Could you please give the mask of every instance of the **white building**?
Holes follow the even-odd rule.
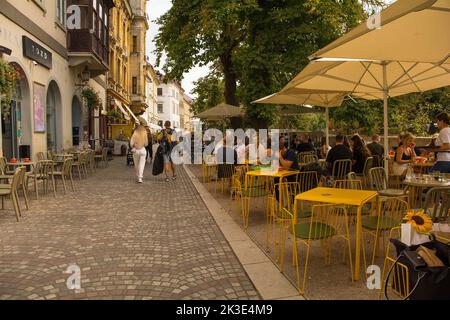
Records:
[[[160,121],[164,122],[168,120],[171,122],[171,126],[176,129],[180,128],[181,124],[180,115],[180,101],[183,97],[184,91],[179,83],[172,81],[164,82],[164,76],[157,72],[159,79],[159,85],[157,91],[158,104],[157,107],[157,114]]]

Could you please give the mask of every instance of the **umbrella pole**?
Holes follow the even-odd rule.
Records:
[[[387,64],[388,63],[384,62],[382,63],[383,69],[383,89],[384,111],[384,148],[385,156],[384,165],[387,179],[389,179],[389,172],[388,167],[389,163],[387,155],[389,151],[388,134],[389,127],[388,126],[388,98],[389,90],[387,80]]]
[[[329,109],[327,106],[325,109],[325,117],[326,125],[325,130],[326,140],[326,144],[329,145]]]

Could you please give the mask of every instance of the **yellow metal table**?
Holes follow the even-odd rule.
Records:
[[[266,186],[268,186],[269,179],[274,179],[278,178],[282,182],[285,178],[296,175],[300,172],[296,170],[279,170],[274,172],[267,170],[252,170],[254,171],[249,171],[245,173],[244,189],[245,191],[252,187],[249,184],[249,177],[264,177],[265,179]],[[243,208],[244,229],[247,229],[248,225],[249,207],[249,197],[243,196]],[[266,191],[268,192],[268,188]]]
[[[357,220],[355,248],[355,264],[354,279],[359,281],[360,273],[360,258],[362,226],[361,215],[362,207],[367,203],[376,200],[379,194],[375,191],[328,188],[319,187],[295,196],[294,213],[297,213],[297,205],[298,201],[305,201],[323,203],[340,204],[353,206],[357,206]]]

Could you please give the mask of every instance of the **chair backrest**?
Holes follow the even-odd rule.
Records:
[[[381,199],[379,204],[378,221],[378,227],[384,229],[390,229],[394,227],[400,226],[404,216],[405,216],[409,206],[407,202],[398,197],[386,197]]]
[[[45,157],[43,152],[39,152],[36,154],[37,158],[38,161],[45,160]]]
[[[318,162],[318,156],[314,154],[307,154],[303,156],[303,158],[304,162],[301,162],[305,164],[314,163]]]
[[[13,191],[17,190],[22,178],[22,171],[24,175],[25,173],[25,167],[21,166],[21,167],[16,168],[12,179],[11,186],[11,190]]]
[[[352,163],[353,162],[349,159],[340,159],[342,160],[337,160],[333,163],[332,174],[332,178],[336,180],[343,179],[345,179],[346,175],[351,171]]]
[[[7,162],[5,157],[0,157],[0,168],[1,174],[6,174],[7,165],[6,164]]]
[[[303,164],[308,163],[305,158],[314,155],[316,155],[315,151],[307,151],[305,152],[301,152],[297,155],[299,164]]]
[[[347,176],[347,179],[350,180],[358,180],[358,177],[356,173],[354,172],[349,172]]]
[[[41,160],[37,162],[35,167],[36,173],[40,175],[40,178],[47,178],[49,177],[49,173],[53,172],[53,161],[51,160]]]
[[[102,159],[105,161],[107,161],[108,152],[108,148],[104,147],[102,150]]]
[[[62,168],[62,174],[66,175],[64,176],[69,176],[72,169],[72,167],[73,159],[70,157],[64,160]]]
[[[336,180],[333,187],[336,188],[343,189],[362,190],[362,185],[361,180],[356,179],[352,180],[350,179],[346,179],[348,180]]]
[[[373,160],[372,167],[384,167],[384,163],[383,158],[377,155],[374,155],[372,156]]]
[[[275,189],[278,190],[278,199],[276,199],[278,202],[278,207],[274,210],[280,210],[282,213],[284,208],[292,213],[294,209],[294,204],[295,196],[301,193],[300,188],[300,184],[297,182],[284,182],[275,184]]]
[[[386,174],[384,168],[380,167],[377,167],[369,169],[369,180],[370,188],[374,190],[379,191],[387,189],[387,179]]]
[[[436,222],[442,219],[449,217],[450,203],[450,187],[446,187],[442,188],[432,188],[428,190],[426,194],[424,208],[429,216],[431,217],[434,222]]]
[[[53,158],[53,151],[52,150],[48,150],[47,153],[47,159],[52,160]]]
[[[217,169],[218,178],[231,178],[235,172],[234,165],[232,164],[218,164]]]
[[[315,171],[304,171],[306,172],[302,172],[298,173],[297,177],[297,181],[299,184],[300,192],[298,193],[302,193],[315,188],[318,187],[318,179],[317,172]]]
[[[345,207],[336,205],[325,204],[323,205],[313,205],[312,210],[311,221],[310,219],[311,226],[309,234],[309,239],[322,239],[329,238],[335,235],[339,234],[343,234],[344,232],[348,232],[348,218],[347,211]]]
[[[363,174],[366,178],[368,175],[369,171],[373,166],[374,158],[372,157],[367,157],[363,168]]]

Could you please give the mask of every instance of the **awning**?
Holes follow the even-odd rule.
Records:
[[[116,100],[115,106],[116,105],[117,105],[123,114],[125,119],[128,120],[130,120],[130,116],[126,110],[125,112],[125,110],[120,102]]]
[[[136,123],[139,124],[140,124],[140,122],[138,118],[136,116],[127,105],[124,105],[124,106],[133,118]]]

